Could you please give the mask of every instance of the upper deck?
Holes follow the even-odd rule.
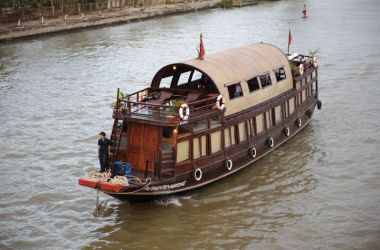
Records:
[[[297,83],[303,76],[299,73],[298,64],[303,63],[305,71],[311,70],[311,58],[297,55],[290,58],[275,46],[259,43],[209,55],[203,59],[195,59],[168,65],[159,70],[154,77],[150,87],[132,94],[124,99],[118,100],[117,106],[123,110],[116,115],[122,115],[130,120],[153,124],[157,124],[174,126],[180,124],[187,123],[197,119],[218,114],[222,114],[227,117],[263,103],[267,102],[275,97],[282,95],[297,87]],[[189,119],[179,119],[180,112],[187,112],[180,108],[184,103],[188,107]],[[220,106],[223,102],[226,109],[217,108],[217,98],[221,94],[224,98],[218,102]]]

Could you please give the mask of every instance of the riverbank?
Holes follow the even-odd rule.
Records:
[[[140,21],[146,19],[163,16],[191,12],[220,7],[220,0],[207,0],[207,1],[165,5],[153,6],[145,8],[141,8],[125,7],[116,12],[108,12],[84,15],[82,16],[68,16],[66,20],[62,18],[47,19],[43,20],[35,20],[22,23],[20,25],[13,23],[1,25],[0,30],[0,42],[2,42],[29,37],[41,35],[81,29],[95,27],[110,25],[114,24]]]

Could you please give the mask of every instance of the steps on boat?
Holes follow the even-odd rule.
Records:
[[[161,156],[161,176],[164,177],[170,177],[174,176],[175,172],[175,162],[174,158],[175,154],[173,150],[171,149],[167,149],[164,151],[162,151]]]

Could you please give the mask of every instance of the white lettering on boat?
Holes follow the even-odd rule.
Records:
[[[158,186],[154,186],[145,188],[145,190],[150,191],[162,191],[174,189],[179,188],[185,186],[187,181],[185,181],[181,182],[172,184]]]

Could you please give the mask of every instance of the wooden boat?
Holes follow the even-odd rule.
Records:
[[[142,199],[174,194],[199,188],[232,174],[248,166],[253,167],[253,163],[283,144],[310,123],[315,107],[321,108],[321,103],[318,98],[318,78],[316,58],[299,54],[287,55],[273,45],[259,43],[209,55],[203,59],[199,58],[165,66],[156,73],[149,87],[120,99],[118,90],[111,141],[112,145],[112,154],[110,165],[119,160],[131,164],[134,178],[127,187],[112,189],[103,189],[98,185],[83,185],[98,189],[112,196],[122,199]]]

